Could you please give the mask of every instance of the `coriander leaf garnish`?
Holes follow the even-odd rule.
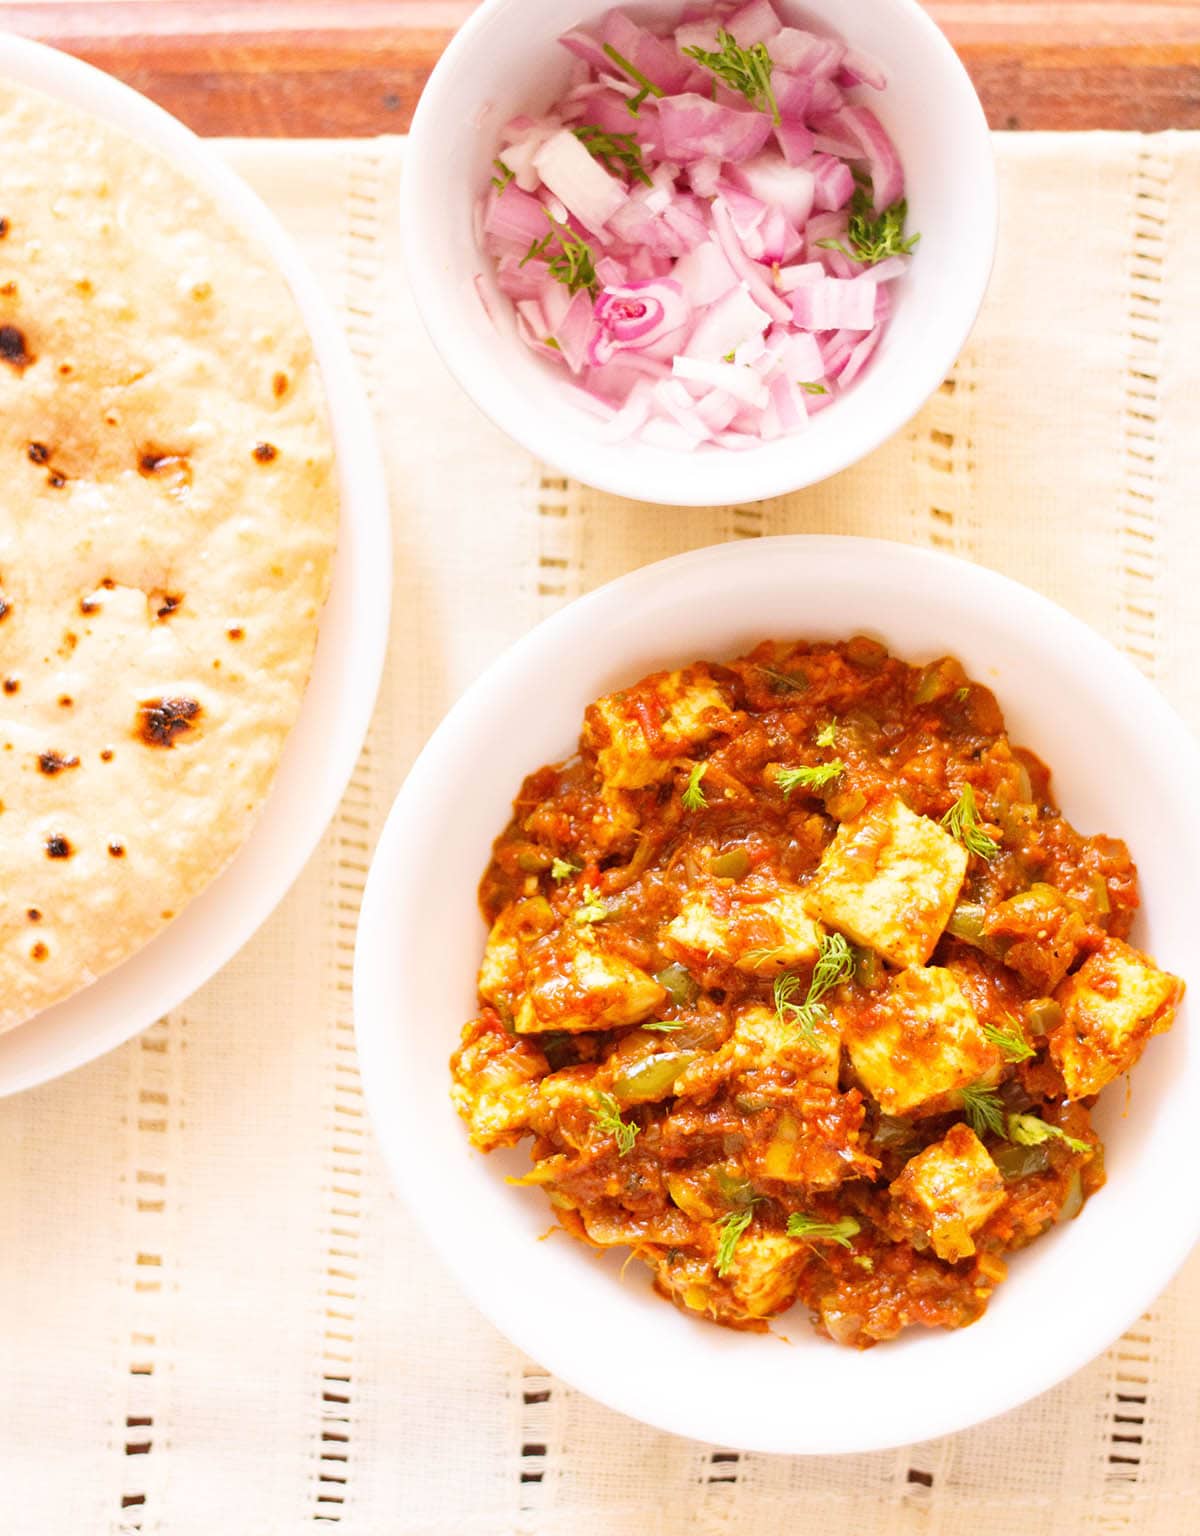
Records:
[[[589,924],[605,920],[610,914],[609,908],[602,902],[593,898],[586,901],[573,912],[573,919],[575,923],[580,925]]]
[[[826,395],[828,391],[827,387],[821,383],[813,381],[797,381],[800,388],[810,395]]]
[[[1010,1140],[1021,1146],[1035,1146],[1051,1139],[1061,1140],[1070,1150],[1078,1153],[1089,1152],[1093,1149],[1088,1142],[1071,1136],[1058,1127],[1050,1124],[1036,1115],[1011,1113],[1007,1116],[1007,1133]]]
[[[722,1220],[715,1258],[715,1269],[718,1276],[724,1278],[731,1267],[736,1247],[753,1217],[753,1206],[734,1212]]]
[[[1009,1062],[1016,1063],[1030,1059],[1036,1055],[1036,1051],[1027,1042],[1013,1020],[1011,1029],[1002,1029],[986,1023],[982,1024],[982,1031],[986,1039],[998,1048]]]
[[[920,233],[905,238],[903,232],[907,211],[906,199],[901,199],[875,216],[870,189],[860,184],[851,199],[847,232],[850,248],[833,238],[816,241],[819,247],[837,250],[852,260],[873,265],[892,255],[909,255],[920,238]]]
[[[811,1038],[817,1024],[827,1017],[828,1010],[822,1000],[828,992],[852,974],[855,962],[853,948],[840,933],[828,933],[822,936],[818,955],[803,1004],[794,1000],[800,984],[798,977],[789,973],[777,977],[772,988],[775,1010],[781,1024],[792,1025]]]
[[[672,1032],[681,1029],[684,1025],[679,1021],[651,1021],[641,1025],[644,1030],[652,1032]]]
[[[836,745],[836,736],[837,726],[836,721],[832,720],[825,724],[816,735],[816,744],[821,747],[831,747]]]
[[[592,1112],[595,1124],[601,1132],[615,1136],[619,1156],[623,1157],[632,1151],[641,1127],[622,1120],[618,1102],[611,1093],[597,1090],[593,1092],[594,1106]]]
[[[550,872],[553,879],[558,882],[562,882],[581,870],[581,866],[569,860],[559,857],[555,857],[551,865]]]
[[[647,96],[661,98],[665,92],[652,82],[638,69],[609,44],[605,43],[602,47],[603,52],[615,65],[641,88],[637,94],[626,102],[627,110],[634,116],[638,116],[640,106]]]
[[[571,130],[593,157],[614,177],[624,179],[625,175],[648,186],[654,185],[645,168],[641,146],[633,134],[611,133],[596,125],[582,124]]]
[[[827,763],[793,768],[781,768],[776,771],[775,781],[786,796],[798,787],[815,790],[825,787],[844,772],[846,765],[839,759],[834,759]]]
[[[851,1239],[861,1231],[861,1224],[853,1216],[845,1216],[834,1222],[828,1222],[797,1211],[788,1216],[787,1229],[788,1236],[814,1241],[830,1241],[847,1248],[851,1247]]]
[[[492,185],[496,187],[501,194],[514,177],[514,173],[499,157],[492,161],[499,174],[491,178]]]
[[[723,361],[732,364],[735,360],[735,351],[731,350],[731,351],[723,355]]]
[[[1004,1135],[1004,1113],[1002,1104],[993,1088],[983,1083],[975,1083],[960,1089],[961,1106],[968,1123],[977,1136],[981,1137],[989,1132],[999,1136]]]
[[[681,799],[684,809],[691,811],[702,809],[708,804],[701,782],[707,770],[707,762],[693,763],[685,788],[682,793]]]
[[[765,44],[760,42],[744,49],[726,29],[722,28],[717,32],[718,51],[707,51],[698,46],[683,48],[683,55],[692,58],[760,110],[769,113],[776,125],[782,120],[771,82],[772,62]]]
[[[802,673],[785,673],[763,665],[757,665],[755,669],[764,674],[771,681],[774,692],[806,692],[810,686],[808,678]]]
[[[972,785],[964,785],[956,802],[941,819],[941,824],[971,853],[989,861],[999,853],[999,844],[982,829],[982,820],[979,814]]]

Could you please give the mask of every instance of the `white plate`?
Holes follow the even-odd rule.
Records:
[[[370,721],[386,650],[391,583],[391,538],[384,473],[370,408],[338,320],[288,236],[258,197],[188,129],[141,96],[90,66],[27,40],[0,36],[0,73],[101,119],[162,154],[217,198],[224,210],[270,253],[292,290],[312,339],[326,392],[338,467],[342,516],[330,598],[323,617],[311,680],[267,803],[248,840],[224,872],[162,933],[123,964],[72,997],[0,1037],[0,1097],[49,1080],[114,1048],[181,1003],[231,958],[279,903],[306,862],[340,801]]]
[[[549,1370],[612,1407],[676,1433],[755,1451],[821,1453],[876,1450],[958,1430],[1032,1398],[1086,1363],[1142,1313],[1175,1272],[1200,1232],[1200,1205],[1179,1187],[1193,1158],[1200,1052],[1186,1002],[1172,1031],[1151,1042],[1126,1094],[1120,1081],[1103,1096],[1098,1114],[1110,1181],[1080,1215],[1016,1256],[984,1319],[958,1332],[917,1332],[860,1354],[816,1337],[799,1308],[776,1326],[787,1337],[734,1333],[686,1316],[650,1293],[647,1270],[560,1236],[542,1242],[553,1213],[538,1191],[506,1185],[504,1175],[528,1169],[527,1149],[486,1156],[473,1152],[449,1100],[448,1057],[476,1004],[476,977],[485,931],[476,906],[476,885],[524,774],[571,751],[588,701],[657,667],[740,653],[764,637],[827,639],[874,632],[910,661],[956,653],[973,676],[995,689],[1013,735],[1052,765],[1059,802],[1081,829],[1126,837],[1140,866],[1143,904],[1133,938],[1200,988],[1200,824],[1194,805],[1200,754],[1185,727],[1135,668],[1083,624],[1040,596],[976,565],[895,544],[852,538],[792,537],[725,543],[642,569],[568,606],[504,654],[452,709],[409,774],[377,848],[360,920],[354,1001],[363,1079],[376,1130],[401,1193],[467,1294],[516,1343]]]

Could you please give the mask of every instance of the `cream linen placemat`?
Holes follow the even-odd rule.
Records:
[[[657,1434],[590,1403],[524,1360],[462,1301],[391,1194],[364,1117],[351,1030],[350,971],[356,917],[371,848],[403,773],[445,708],[497,652],[561,602],[632,567],[695,545],[788,530],[876,534],[940,548],[1008,572],[1064,603],[1130,653],[1193,723],[1200,723],[1195,607],[1200,562],[1191,488],[1200,482],[1200,136],[1000,136],[1003,241],[988,306],[951,380],[910,427],[856,470],[805,494],[749,507],[676,512],[612,500],[546,473],[481,420],[434,358],[413,313],[398,256],[397,200],[402,144],[229,144],[226,151],[294,231],[344,315],[374,398],[389,464],[397,550],[393,652],[369,746],[335,824],[290,898],[240,957],[186,1006],[122,1050],[56,1084],[0,1105],[0,1536],[86,1536],[135,1531],[181,1536],[291,1536],[322,1520],[354,1536],[710,1536],[792,1530],[832,1536],[1062,1536],[1072,1532],[1180,1536],[1200,1531],[1200,1257],[1136,1328],[1089,1369],[1025,1409],[964,1435],[894,1453],[826,1460],[739,1455]],[[1105,1276],[1081,1275],[1069,1304],[1086,1308]],[[1190,1169],[1163,1169],[1191,1201]]]

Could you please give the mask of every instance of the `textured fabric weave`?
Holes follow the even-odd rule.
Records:
[[[1200,479],[1200,135],[1000,136],[1003,239],[989,302],[962,359],[935,399],[897,439],[827,486],[754,506],[678,511],[620,502],[546,472],[481,419],[437,362],[415,316],[399,262],[397,193],[402,143],[228,144],[227,154],[292,228],[343,314],[379,414],[391,482],[397,564],[393,647],[376,724],[345,802],[322,847],[277,915],[220,977],[136,1042],[56,1084],[0,1104],[0,1471],[2,1535],[290,1536],[323,1521],[355,1536],[702,1536],[789,1530],[833,1536],[1061,1536],[1072,1532],[1180,1536],[1200,1532],[1200,1255],[1132,1332],[1084,1372],[1026,1408],[967,1434],[893,1453],[826,1460],[739,1455],[648,1431],[569,1391],[516,1352],[463,1302],[392,1196],[363,1112],[351,1027],[350,975],[356,917],[373,840],[407,767],[448,705],[499,650],[572,596],[652,559],[715,541],[801,531],[881,535],[947,550],[1006,572],[1065,604],[1127,651],[1194,724],[1200,724],[1200,668],[1194,664],[1200,541],[1191,501]],[[1073,1304],[1085,1306],[1104,1276],[1082,1276]]]

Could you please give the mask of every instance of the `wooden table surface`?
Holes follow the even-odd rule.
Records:
[[[406,130],[423,83],[454,30],[472,10],[472,0],[31,0],[0,4],[0,27],[37,38],[76,54],[135,86],[205,135],[358,136]],[[973,77],[993,127],[1016,129],[1125,129],[1200,128],[1200,0],[928,0],[928,8],[949,36]]]

